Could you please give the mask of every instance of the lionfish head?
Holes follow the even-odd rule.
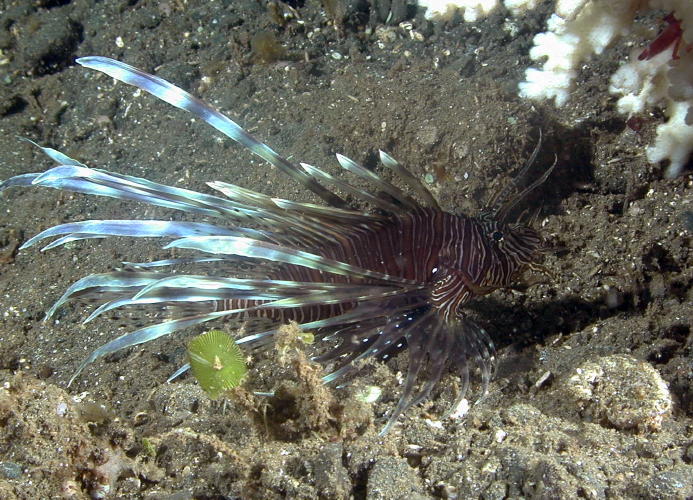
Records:
[[[496,241],[496,251],[506,256],[511,262],[515,269],[511,274],[513,278],[528,268],[533,268],[539,265],[541,259],[546,250],[546,246],[543,239],[536,230],[531,227],[521,224],[508,224],[503,230],[499,231],[500,235],[494,235],[501,238]]]
[[[528,162],[521,170],[518,177],[492,196],[486,207],[480,214],[478,219],[482,226],[487,242],[485,246],[490,248],[486,265],[486,274],[482,276],[480,286],[489,290],[511,286],[525,270],[530,269],[551,276],[550,272],[541,264],[542,256],[548,249],[543,239],[533,227],[540,210],[535,210],[534,214],[526,217],[528,210],[523,211],[517,218],[510,220],[514,210],[530,193],[543,184],[556,166],[556,161],[538,178],[524,188],[520,188],[518,179],[524,178],[537,156],[542,140],[540,131],[539,140]]]
[[[493,290],[511,286],[527,268],[536,269],[541,267],[540,263],[545,247],[543,240],[537,231],[526,225],[513,223],[513,224],[492,221],[482,223],[482,231],[486,241],[486,257],[483,267],[484,271],[479,277],[476,284],[480,289],[487,293]]]

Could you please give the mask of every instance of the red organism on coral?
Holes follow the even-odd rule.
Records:
[[[677,19],[672,12],[663,18],[668,24],[650,44],[638,57],[638,60],[648,60],[652,58],[667,49],[674,43],[672,55],[673,60],[679,59],[679,51],[681,47],[682,34],[681,21]],[[691,50],[691,44],[685,47],[686,52]]]

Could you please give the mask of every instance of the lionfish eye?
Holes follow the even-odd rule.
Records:
[[[504,236],[502,232],[498,231],[494,231],[492,234],[492,237],[494,241],[498,242],[502,241]]]

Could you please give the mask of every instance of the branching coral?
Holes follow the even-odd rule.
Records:
[[[611,44],[634,30],[636,16],[652,10],[660,10],[668,25],[644,52],[642,47],[635,49],[630,58],[611,78],[609,91],[620,97],[617,105],[620,112],[629,116],[646,111],[653,106],[663,106],[669,121],[658,126],[655,143],[647,149],[647,159],[653,163],[670,160],[667,176],[674,177],[679,174],[693,150],[693,1],[687,0],[557,0],[555,13],[547,20],[547,31],[536,35],[530,55],[533,60],[542,62],[541,68],[527,68],[524,81],[519,84],[519,96],[537,100],[553,100],[559,108],[568,102],[581,64],[592,55],[600,55]],[[463,9],[465,21],[473,21],[488,13],[499,4],[498,0],[481,1],[471,0],[441,1],[421,0],[420,5],[429,7],[428,17],[444,11],[439,6],[443,4]],[[504,4],[514,16],[534,7],[536,2],[532,0],[505,0]],[[439,10],[435,11],[433,5],[437,5]]]
[[[427,19],[435,19],[448,18],[452,16],[456,10],[461,10],[465,21],[470,22],[474,22],[486,16],[500,4],[500,0],[418,0],[418,5],[423,8],[427,9],[425,15]],[[539,0],[504,0],[503,4],[515,15],[520,13],[528,9],[533,9],[539,2]]]

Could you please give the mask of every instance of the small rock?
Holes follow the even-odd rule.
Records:
[[[350,478],[347,470],[342,463],[342,459],[343,449],[340,443],[326,444],[323,449],[319,452],[314,463],[313,468],[316,485],[320,494],[326,498],[343,499],[349,498],[352,487]]]
[[[0,462],[0,477],[11,480],[20,478],[22,475],[22,466],[16,463],[12,462]]]
[[[672,469],[660,472],[650,477],[644,485],[642,498],[656,500],[681,500],[693,498],[693,481],[690,479],[693,478],[693,466],[685,465],[681,465]]]
[[[576,373],[567,380],[564,386],[565,394],[578,405],[584,418],[617,429],[636,429],[642,431],[656,431],[660,429],[664,417],[671,412],[672,400],[667,384],[651,365],[628,355],[613,355],[599,358],[595,361],[586,362],[576,369]]]
[[[161,384],[153,393],[151,399],[155,411],[170,418],[172,421],[182,421],[205,408],[210,406],[210,399],[198,385],[194,384],[180,383],[174,384]]]
[[[408,500],[426,499],[419,477],[404,459],[388,456],[378,459],[369,473],[367,487],[367,500],[384,500],[398,498],[405,498]]]
[[[428,147],[432,147],[438,142],[439,138],[439,130],[435,125],[429,124],[428,125],[424,125],[418,133],[417,138],[421,145]]]

